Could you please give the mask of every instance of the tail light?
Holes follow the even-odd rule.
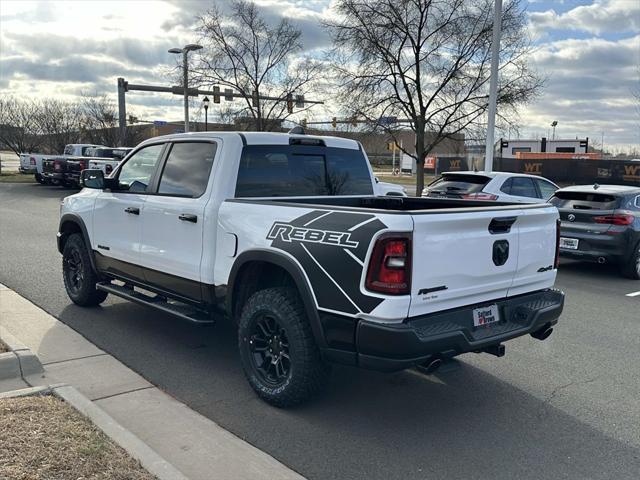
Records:
[[[461,197],[464,199],[477,200],[481,200],[494,201],[498,199],[498,196],[496,195],[491,194],[482,192],[476,192],[478,193],[465,194]]]
[[[86,169],[86,164],[84,160],[80,160],[79,162],[79,166],[81,171],[85,169]]]
[[[34,157],[30,157],[30,165],[36,165],[36,159]]]
[[[113,169],[112,165],[108,164],[105,167],[105,172],[107,175],[111,173],[113,170]]]
[[[371,291],[395,295],[404,295],[410,293],[411,283],[411,240],[409,236],[395,234],[379,238],[374,246],[368,268],[365,287]]]
[[[557,218],[556,223],[556,248],[555,253],[554,268],[557,269],[559,268],[560,260],[560,248],[561,220]]]
[[[593,218],[594,222],[602,224],[620,225],[622,226],[627,225],[631,225],[634,221],[635,217],[631,213],[621,212],[619,213],[614,213],[613,215],[597,216]]]
[[[54,170],[61,170],[61,162],[57,160],[55,160],[54,163]]]

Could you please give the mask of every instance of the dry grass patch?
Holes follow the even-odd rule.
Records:
[[[155,478],[86,418],[59,398],[47,395],[0,400],[0,479],[27,480],[150,480]]]
[[[24,174],[17,172],[5,172],[3,171],[0,175],[0,183],[35,183],[35,178],[33,174]]]

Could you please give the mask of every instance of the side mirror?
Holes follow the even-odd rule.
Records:
[[[86,169],[81,171],[80,183],[82,187],[86,188],[97,189],[101,189],[101,190],[105,188],[104,175],[103,171],[98,169]]]
[[[374,177],[376,185],[378,183],[380,183],[380,181],[378,177],[376,176]]]

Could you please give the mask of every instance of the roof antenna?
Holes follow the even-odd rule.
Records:
[[[305,135],[306,133],[303,127],[299,125],[296,125],[288,131],[288,134],[294,134]]]

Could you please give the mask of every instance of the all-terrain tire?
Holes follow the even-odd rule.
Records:
[[[640,280],[640,241],[634,248],[627,262],[622,265],[622,273],[625,277],[636,280]]]
[[[65,243],[63,251],[63,276],[65,288],[70,299],[77,305],[88,307],[96,306],[103,302],[107,297],[108,293],[96,289],[96,284],[98,280],[98,276],[92,267],[88,250],[83,238],[78,232],[70,235]]]
[[[251,386],[260,397],[269,404],[282,408],[297,405],[306,401],[323,389],[329,378],[330,366],[322,360],[319,349],[314,339],[308,319],[298,293],[293,288],[277,287],[259,291],[253,294],[243,306],[239,322],[238,334],[240,355],[244,372]],[[261,337],[263,330],[258,329],[258,324],[266,320],[275,325],[274,336],[270,337],[278,345],[287,345],[288,363],[281,357],[283,368],[288,366],[288,371],[278,380],[269,379],[265,372],[258,367],[265,364],[259,360],[262,353],[256,352],[257,346],[262,346],[264,341],[256,338],[256,332]],[[270,359],[275,362],[275,356]]]

